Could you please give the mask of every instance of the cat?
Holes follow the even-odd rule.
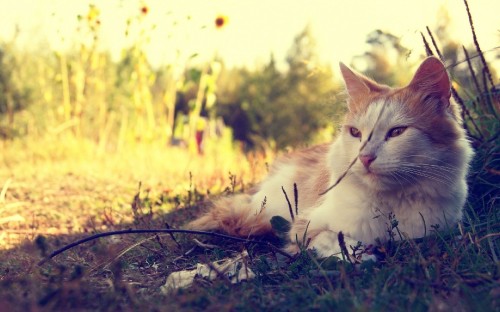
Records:
[[[435,57],[427,57],[418,68],[411,81],[406,87],[394,88],[377,83],[340,63],[340,68],[346,89],[348,110],[338,136],[332,143],[316,146],[284,156],[275,162],[266,178],[251,192],[222,198],[214,202],[208,212],[188,224],[188,228],[200,230],[220,230],[229,234],[243,237],[265,234],[273,231],[270,220],[273,216],[281,216],[292,223],[289,233],[289,244],[283,249],[290,253],[298,252],[302,243],[309,241],[308,248],[314,249],[320,258],[340,253],[338,234],[342,230],[347,246],[361,242],[366,245],[375,243],[377,239],[384,241],[388,239],[389,216],[393,216],[398,222],[398,230],[409,238],[420,238],[428,234],[433,224],[442,228],[454,225],[461,220],[463,208],[467,194],[466,176],[473,151],[462,125],[459,106],[450,99],[451,83],[443,63]],[[298,195],[298,208],[293,219],[284,192],[293,200],[295,182]]]

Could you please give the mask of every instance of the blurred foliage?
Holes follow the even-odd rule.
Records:
[[[296,36],[286,58],[287,70],[279,70],[275,57],[271,55],[269,62],[260,69],[252,72],[245,69],[235,70],[224,73],[222,89],[226,92],[221,95],[219,112],[234,130],[235,139],[243,141],[252,146],[258,145],[271,147],[273,149],[281,149],[291,146],[303,145],[311,141],[320,130],[327,129],[329,125],[333,124],[344,107],[332,95],[340,90],[335,83],[329,66],[320,63],[315,48],[315,44],[310,30],[307,26],[303,31]]]
[[[96,44],[99,39],[96,9],[93,5],[90,9],[92,18],[78,18],[86,39],[72,53],[22,54],[28,61],[22,61],[18,52],[14,50],[15,42],[6,44],[0,55],[3,66],[0,71],[0,122],[3,128],[15,131],[19,124],[12,123],[17,113],[24,124],[23,134],[30,135],[58,134],[68,131],[76,136],[93,140],[103,149],[121,149],[127,142],[142,141],[184,142],[190,145],[195,131],[199,131],[199,119],[208,119],[207,133],[213,136],[221,135],[219,116],[232,128],[234,139],[245,142],[247,148],[257,147],[276,150],[308,143],[323,130],[332,135],[335,116],[341,115],[342,107],[333,96],[339,88],[334,82],[329,65],[320,62],[316,52],[314,40],[308,27],[297,35],[284,62],[284,69],[280,69],[272,55],[267,65],[253,70],[224,68],[223,61],[214,61],[196,66],[187,66],[179,76],[170,65],[154,68],[150,65],[142,47],[143,38],[139,38],[135,44],[123,50],[119,61],[113,61],[108,53],[99,51]],[[20,79],[29,75],[35,79]],[[30,97],[32,89],[36,96]],[[32,65],[29,69],[24,63]]]
[[[341,94],[341,88],[332,73],[330,65],[322,63],[317,54],[315,41],[308,26],[294,38],[285,60],[276,60],[272,54],[267,63],[254,69],[238,68],[225,68],[223,60],[215,59],[209,62],[193,65],[189,62],[197,53],[192,54],[179,64],[170,64],[155,68],[151,66],[143,48],[149,39],[150,30],[144,22],[149,12],[147,7],[141,7],[136,16],[128,19],[125,31],[131,43],[116,62],[107,52],[98,51],[101,11],[93,4],[87,13],[78,16],[80,41],[70,53],[49,50],[25,52],[17,49],[15,39],[3,43],[0,50],[0,132],[3,138],[15,135],[57,135],[68,132],[75,136],[94,141],[102,151],[122,149],[126,145],[137,141],[172,143],[192,147],[195,133],[200,132],[215,139],[225,135],[243,143],[247,149],[258,148],[277,150],[328,140],[334,132],[344,108],[336,94]],[[449,39],[446,27],[448,19],[446,10],[442,10],[436,33],[442,45],[442,52],[460,96],[465,99],[473,118],[479,120],[483,132],[494,135],[495,110],[484,85],[484,76],[479,58],[470,58],[468,67],[459,44]],[[403,45],[400,38],[384,30],[375,30],[367,36],[368,52],[353,59],[353,66],[378,81],[390,85],[399,85],[411,78],[413,64],[407,58],[413,52]],[[471,68],[477,73],[478,78],[472,79]],[[497,79],[496,73],[491,69],[493,80]],[[230,127],[222,126],[221,119]]]
[[[367,35],[366,43],[371,47],[362,55],[355,57],[353,63],[355,67],[363,71],[364,74],[378,82],[392,86],[399,85],[404,81],[410,81],[412,72],[410,68],[412,64],[408,60],[411,50],[403,45],[400,38],[388,32],[379,29],[373,31]],[[396,68],[399,70],[394,70]]]
[[[20,72],[20,62],[23,60],[16,58],[17,51],[13,50],[9,45],[5,44],[0,45],[0,115],[3,115],[7,117],[7,125],[0,125],[0,138],[10,138],[18,132],[13,128],[14,122],[14,117],[15,113],[26,108],[32,100],[32,91],[30,86],[31,85],[23,82],[23,78]]]

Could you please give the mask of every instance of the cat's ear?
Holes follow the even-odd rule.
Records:
[[[341,73],[343,77],[348,95],[352,98],[358,97],[365,96],[370,92],[369,88],[363,80],[364,80],[360,75],[352,71],[351,69],[341,62],[339,63],[340,67]]]
[[[355,103],[361,103],[368,98],[371,93],[378,92],[388,89],[388,87],[383,85],[378,84],[372,80],[352,70],[340,61],[340,68],[349,98],[349,105],[358,105]]]
[[[413,91],[422,93],[426,97],[430,96],[443,101],[449,105],[449,101],[451,94],[451,85],[449,77],[443,63],[437,57],[429,57],[425,59],[416,72],[409,86]]]

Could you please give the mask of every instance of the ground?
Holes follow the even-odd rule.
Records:
[[[277,237],[255,238],[270,244],[241,242],[204,235],[180,234],[133,234],[100,238],[74,247],[40,265],[39,261],[53,251],[81,238],[111,230],[179,228],[202,210],[210,196],[242,191],[260,176],[247,161],[237,160],[233,162],[246,170],[209,173],[220,162],[194,155],[187,163],[201,163],[195,166],[199,172],[190,172],[182,161],[188,154],[166,157],[167,164],[158,153],[143,149],[142,153],[126,156],[99,156],[80,159],[38,160],[34,163],[12,162],[0,170],[3,186],[0,195],[0,258],[0,307],[9,311],[50,310],[90,310],[95,311],[142,310],[188,311],[192,310],[293,311],[353,310],[366,311],[409,310],[424,311],[492,311],[500,309],[498,226],[498,212],[493,205],[479,216],[469,212],[461,229],[433,229],[429,237],[419,240],[392,241],[373,250],[378,260],[359,263],[345,255],[318,260],[306,247],[300,254],[286,257],[275,249],[283,244],[277,225]],[[247,264],[256,274],[255,279],[235,284],[222,277],[212,281],[197,277],[192,287],[163,294],[161,287],[170,273],[193,268],[199,263],[205,264],[237,255],[244,251],[248,252]],[[166,175],[162,169],[182,166],[182,170]],[[259,165],[266,171],[265,161],[261,159]],[[397,226],[391,230],[397,236]]]

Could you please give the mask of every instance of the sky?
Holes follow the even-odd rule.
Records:
[[[424,53],[420,33],[426,26],[435,27],[442,17],[439,12],[449,11],[450,21],[448,27],[451,36],[468,46],[473,44],[463,0],[421,0],[417,1],[391,0],[332,0],[328,1],[312,0],[179,0],[175,1],[159,0],[15,0],[0,0],[0,40],[11,41],[17,28],[16,44],[33,49],[46,49],[65,51],[75,47],[82,37],[77,16],[87,16],[90,4],[95,4],[99,11],[99,48],[109,50],[115,59],[119,58],[122,49],[140,38],[147,40],[142,44],[153,66],[165,64],[208,60],[217,55],[229,66],[245,66],[250,67],[267,62],[272,52],[277,60],[283,60],[296,35],[308,24],[316,40],[318,52],[321,60],[335,67],[340,60],[348,64],[353,56],[362,54],[367,49],[366,40],[367,34],[376,29],[386,30],[401,38],[404,45],[414,51],[412,57],[417,58]],[[469,5],[474,19],[476,31],[484,51],[500,45],[500,0],[469,0]],[[229,22],[220,29],[215,29],[214,20],[219,15],[227,16]],[[127,19],[132,20],[127,37],[125,34]],[[140,13],[142,7],[147,7],[147,14]]]

